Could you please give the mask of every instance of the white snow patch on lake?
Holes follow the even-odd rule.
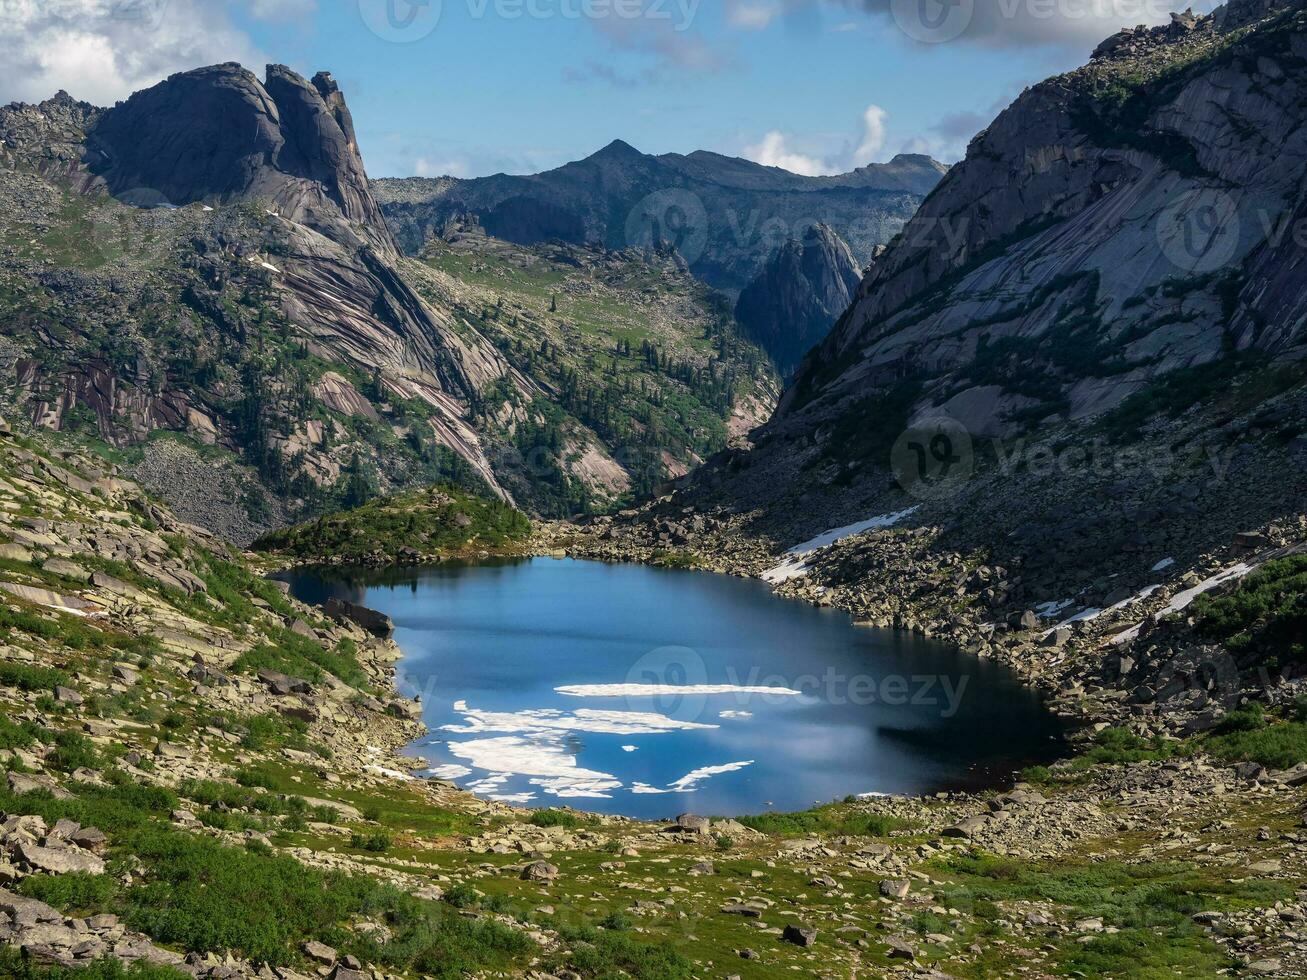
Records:
[[[456,764],[445,764],[426,770],[426,774],[432,778],[447,780],[451,780],[458,779],[471,774],[472,770],[466,767]]]
[[[624,683],[617,684],[565,685],[554,689],[557,693],[569,696],[585,698],[630,698],[722,695],[737,694],[791,696],[802,696],[802,691],[781,687],[720,684],[685,685]]]
[[[729,720],[741,720],[748,719],[753,717],[753,713],[748,711],[738,710],[724,710],[719,713],[719,718]]]
[[[825,532],[788,550],[783,561],[779,564],[763,572],[760,577],[771,585],[778,585],[806,574],[811,569],[805,560],[819,550],[847,538],[872,530],[888,528],[897,524],[917,511],[919,507],[915,506],[902,511],[879,516],[857,523]]]
[[[494,791],[512,776],[527,776],[529,783],[542,789],[548,794],[564,798],[605,798],[624,784],[613,775],[580,767],[559,738],[527,738],[519,736],[502,736],[447,744],[449,751],[475,769],[486,771],[490,775],[467,786],[474,792]]]
[[[489,732],[516,733],[551,732],[583,732],[599,734],[626,735],[660,734],[664,732],[712,729],[718,725],[675,720],[659,713],[610,710],[580,709],[573,713],[555,709],[530,709],[513,712],[497,712],[465,707],[461,709],[467,724],[442,726],[443,731],[462,734]]]
[[[632,745],[623,745],[621,747],[623,751],[629,753],[637,751],[639,747]]]
[[[681,794],[694,792],[699,784],[715,776],[741,770],[755,763],[753,759],[714,766],[702,767],[691,772],[668,784],[667,788],[659,788],[643,783],[634,784],[631,791],[637,794]]]
[[[1176,563],[1175,559],[1168,557],[1160,561],[1152,567],[1151,571],[1156,572],[1163,571],[1175,565]]]

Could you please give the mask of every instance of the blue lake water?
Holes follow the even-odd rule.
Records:
[[[718,815],[801,809],[851,794],[905,794],[1000,785],[1022,766],[1054,759],[1062,748],[1060,724],[1009,670],[905,633],[853,627],[849,615],[777,598],[764,583],[699,572],[542,558],[366,572],[327,570],[288,575],[295,596],[316,603],[334,594],[385,612],[396,624],[402,687],[421,696],[430,734],[409,748],[432,772],[482,795],[537,807],[562,806],[656,819],[687,811]]]

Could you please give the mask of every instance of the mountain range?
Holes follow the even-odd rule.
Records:
[[[927,156],[906,154],[838,176],[810,177],[710,152],[651,156],[619,140],[589,157],[548,172],[526,176],[497,175],[483,178],[415,178],[374,180],[372,190],[403,249],[413,254],[451,218],[473,213],[491,235],[518,244],[534,244],[551,239],[616,248],[674,244],[697,277],[734,297],[757,277],[777,250],[790,239],[802,239],[809,227],[823,222],[845,240],[860,263],[869,261],[876,247],[892,239],[948,170]]]
[[[91,433],[137,458],[142,478],[188,516],[215,512],[220,527],[242,540],[280,521],[393,487],[450,478],[549,512],[607,503],[680,472],[727,443],[729,428],[761,422],[776,399],[770,366],[735,330],[728,308],[693,281],[660,243],[610,262],[587,246],[534,257],[551,286],[547,303],[508,306],[516,268],[469,306],[462,284],[401,253],[367,181],[350,113],[330,74],[307,79],[273,65],[262,79],[234,63],[183,72],[106,110],[60,95],[40,105],[0,108],[0,222],[7,247],[3,269],[4,362],[18,382],[10,400],[38,426]],[[624,332],[577,362],[559,360],[566,346],[547,342],[594,320],[584,308],[600,296]],[[630,289],[604,279],[606,271],[633,266]],[[651,300],[659,295],[674,312],[665,317]],[[607,379],[628,374],[626,386],[612,389]]]

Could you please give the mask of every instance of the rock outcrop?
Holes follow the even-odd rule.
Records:
[[[1301,2],[1233,2],[1209,17],[1181,16],[1165,27],[1125,31],[1101,47],[1090,65],[1030,88],[971,143],[968,151],[873,267],[839,326],[806,366],[782,403],[781,418],[810,430],[816,417],[842,414],[841,401],[912,383],[914,415],[938,408],[978,433],[1012,435],[1030,421],[1053,417],[1075,420],[1100,415],[1164,376],[1221,360],[1237,350],[1275,358],[1303,344],[1307,296],[1300,271],[1301,245],[1293,232],[1307,215],[1301,176],[1307,157],[1303,109],[1307,78],[1300,66],[1307,47],[1307,23]]]
[[[817,224],[808,229],[802,239],[792,239],[785,243],[757,278],[742,293],[736,307],[736,317],[748,335],[770,353],[783,374],[792,371],[812,347],[824,340],[832,327],[851,302],[860,281],[860,269],[848,246],[829,225]]]
[[[277,497],[332,488],[352,466],[372,469],[381,488],[420,477],[435,481],[457,466],[464,477],[502,493],[473,409],[482,387],[513,373],[492,343],[414,289],[368,184],[349,111],[335,80],[324,71],[308,81],[283,66],[270,66],[263,80],[235,63],[179,73],[111,108],[101,110],[61,94],[38,106],[13,105],[0,109],[0,222],[31,244],[7,257],[0,276],[41,297],[9,302],[6,334],[16,402],[34,425],[59,429],[91,424],[100,437],[119,445],[139,444],[160,429],[237,452]],[[190,512],[195,485],[165,476],[151,488]],[[353,393],[352,407],[340,412],[341,398],[314,397],[328,376]],[[229,502],[213,496],[198,509],[223,510]],[[70,189],[86,197],[71,210],[62,196]],[[118,352],[107,357],[102,337],[113,335]],[[254,509],[276,512],[281,502]]]
[[[239,64],[229,63],[177,74],[104,112],[88,133],[86,161],[89,169],[115,197],[143,206],[200,203],[215,207],[235,202],[263,201],[284,218],[313,229],[342,244],[368,243],[387,253],[395,247],[369,188],[350,113],[331,74],[322,71],[309,82],[282,65],[269,65],[264,82]]]

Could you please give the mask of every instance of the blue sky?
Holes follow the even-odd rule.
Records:
[[[222,60],[239,60],[258,71],[265,61],[281,61],[306,74],[327,68],[335,74],[351,105],[369,172],[374,176],[535,172],[587,155],[618,137],[652,154],[707,149],[812,173],[839,172],[904,151],[926,152],[951,162],[964,151],[967,139],[1028,84],[1083,63],[1095,43],[1120,25],[1164,21],[1173,0],[425,0],[63,0],[60,4],[0,6],[0,53],[19,69],[0,82],[0,99],[39,100],[60,88],[101,105],[176,71]],[[967,15],[957,36],[931,36],[914,27],[915,3],[923,15]]]

